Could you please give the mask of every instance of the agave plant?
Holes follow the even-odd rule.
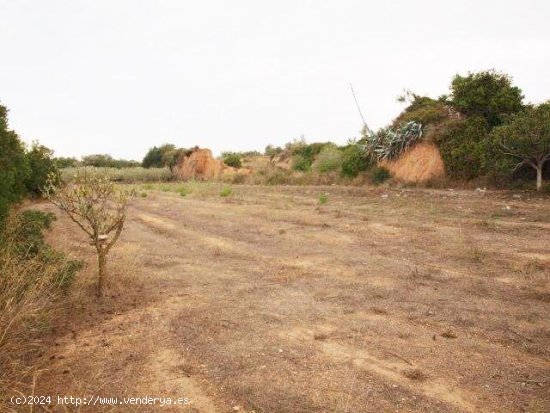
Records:
[[[396,159],[405,151],[421,139],[423,133],[421,124],[417,122],[411,121],[401,125],[397,130],[386,128],[382,129],[375,133],[364,130],[362,139],[360,144],[366,155],[370,157],[373,161],[390,160]]]

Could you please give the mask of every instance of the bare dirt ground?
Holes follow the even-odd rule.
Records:
[[[37,394],[124,396],[188,397],[193,403],[185,406],[84,406],[78,411],[289,412],[550,412],[550,199],[509,193],[421,190],[391,190],[335,187],[235,187],[233,196],[221,199],[217,185],[207,185],[185,197],[169,192],[149,191],[147,197],[132,199],[124,235],[111,252],[109,294],[99,305],[93,296],[94,252],[67,218],[60,216],[49,239],[60,248],[90,262],[71,291],[66,308],[47,343],[51,348],[43,356],[47,369],[39,376]],[[319,193],[328,192],[328,203],[319,206]]]

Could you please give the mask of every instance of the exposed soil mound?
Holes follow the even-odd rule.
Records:
[[[392,161],[383,160],[378,165],[387,168],[396,179],[408,182],[424,182],[432,179],[443,178],[445,174],[444,164],[439,150],[435,144],[425,141],[419,143],[406,151],[397,159]]]
[[[175,174],[178,178],[186,180],[190,179],[203,180],[213,179],[219,177],[225,166],[221,160],[216,159],[212,156],[212,152],[208,149],[201,149],[196,146],[189,155],[185,155],[179,159],[174,171]]]

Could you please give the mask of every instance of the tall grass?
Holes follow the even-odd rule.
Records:
[[[30,395],[33,374],[36,369],[34,353],[39,349],[38,341],[52,314],[55,300],[70,283],[75,273],[81,266],[80,262],[69,261],[60,253],[52,249],[44,242],[42,231],[49,226],[52,217],[35,211],[28,213],[9,216],[5,228],[0,235],[0,412],[15,412],[19,406],[11,405],[9,398],[15,395]]]
[[[128,168],[96,167],[89,167],[79,167],[65,168],[61,170],[61,177],[64,182],[70,182],[78,175],[96,175],[100,174],[108,177],[111,181],[125,183],[148,182],[165,182],[173,180],[173,175],[168,167],[160,168],[126,167]]]

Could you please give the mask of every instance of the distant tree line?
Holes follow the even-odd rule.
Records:
[[[116,159],[107,154],[93,154],[91,155],[83,156],[81,161],[74,157],[56,157],[54,160],[57,167],[61,169],[63,168],[85,166],[119,168],[134,167],[142,165],[139,161],[120,159]]]

